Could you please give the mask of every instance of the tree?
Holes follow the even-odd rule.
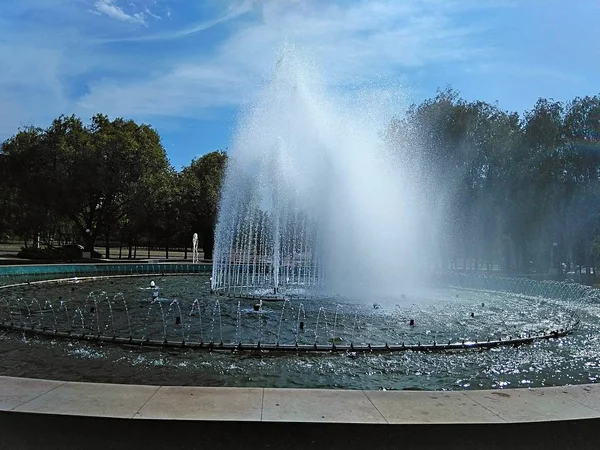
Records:
[[[84,242],[86,251],[92,251],[99,235],[103,234],[107,240],[106,252],[109,257],[108,241],[112,231],[140,197],[152,192],[171,169],[158,135],[151,127],[119,118],[111,121],[104,115],[95,115],[87,128],[76,116],[56,118],[47,130],[32,128],[21,131],[3,145],[3,153],[8,155],[10,169],[16,181],[18,197],[23,201],[25,221],[32,232],[50,228],[62,220],[68,220],[73,224]]]
[[[7,233],[14,231],[14,223],[16,219],[14,215],[16,208],[16,204],[14,191],[9,178],[10,174],[8,164],[8,158],[0,150],[0,242]]]
[[[93,149],[83,160],[96,166],[96,175],[88,185],[92,195],[81,199],[83,208],[76,208],[77,213],[70,213],[78,226],[92,231],[87,244],[91,246],[99,232],[103,232],[107,240],[106,245],[107,258],[109,250],[108,239],[112,231],[139,200],[159,191],[172,170],[157,132],[146,124],[139,125],[132,121],[118,118],[111,122],[106,116],[96,115],[92,120],[90,130]]]
[[[421,223],[431,237],[429,245],[442,266],[458,268],[460,259],[464,268],[501,263],[503,270],[518,271],[547,268],[551,258],[591,267],[597,259],[600,237],[600,96],[576,98],[565,104],[542,98],[523,117],[500,109],[497,105],[479,101],[468,102],[450,87],[417,105],[412,105],[404,116],[391,121],[384,136],[391,152],[395,152],[405,169],[402,174],[418,186],[422,210],[426,212]],[[109,242],[116,234],[132,248],[140,236],[168,245],[189,243],[192,233],[198,233],[207,258],[212,258],[215,228],[227,155],[219,150],[200,157],[177,174],[170,166],[158,135],[151,127],[120,118],[112,120],[97,114],[87,126],[76,116],[60,116],[46,129],[31,127],[20,130],[0,146],[0,233],[11,232],[26,238],[39,237],[49,243],[79,235],[90,251],[99,237],[105,239],[109,255]]]
[[[189,166],[183,169],[182,174],[185,192],[184,196],[188,199],[186,210],[193,230],[197,230],[202,242],[205,259],[212,259],[214,244],[214,235],[218,213],[221,189],[227,162],[227,154],[223,151],[216,151],[207,154],[198,159],[194,159]]]
[[[579,265],[593,266],[597,258],[597,244],[600,233],[600,95],[591,97],[577,98],[567,104],[564,122],[565,134],[569,151],[568,163],[563,169],[567,174],[570,187],[569,195],[565,200],[563,213],[568,254],[566,259]]]
[[[55,208],[56,197],[58,193],[55,174],[60,169],[58,156],[54,148],[49,148],[44,130],[33,127],[28,127],[20,131],[2,144],[2,152],[7,176],[3,181],[7,188],[11,190],[12,201],[5,197],[12,207],[11,214],[13,231],[22,236],[36,239],[43,232],[50,232],[59,219],[59,215]]]
[[[488,262],[500,259],[499,254],[503,242],[501,238],[504,225],[504,214],[508,164],[520,142],[521,132],[518,115],[500,110],[498,106],[479,101],[466,103],[452,88],[437,92],[436,97],[410,107],[404,118],[393,121],[387,134],[388,141],[399,150],[408,173],[418,173],[418,182],[424,184],[422,203],[426,205],[430,219],[426,225],[434,235],[435,250],[446,266],[458,256],[462,258],[464,268],[468,258],[477,263],[485,257]]]

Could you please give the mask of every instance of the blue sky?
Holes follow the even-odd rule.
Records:
[[[240,110],[249,103],[272,69],[282,42],[295,42],[314,55],[332,88],[343,89],[369,85],[373,79],[401,90],[403,98],[416,102],[434,95],[437,88],[451,85],[467,99],[497,101],[502,108],[522,112],[531,107],[539,96],[566,101],[576,96],[600,94],[600,3],[596,0],[455,0],[203,0],[0,0],[0,141],[15,133],[19,127],[32,124],[45,127],[57,115],[74,113],[86,119],[99,112],[150,123],[159,131],[172,164],[178,168],[210,150],[228,148]]]

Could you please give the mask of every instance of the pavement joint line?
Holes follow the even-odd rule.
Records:
[[[261,414],[260,421],[263,422],[263,417],[264,405],[265,389],[263,386],[262,390],[261,405]]]
[[[384,420],[386,424],[390,424],[388,420],[375,405],[372,400],[368,395],[365,390],[361,390],[361,391],[369,401]]]
[[[156,386],[156,388],[150,397],[144,402],[142,406],[140,406],[138,410],[132,415],[132,419],[136,417],[147,403],[151,400],[160,389],[160,388],[164,386]]]
[[[31,402],[47,394],[60,387],[65,385],[65,384],[69,382],[61,382],[58,385],[24,402],[11,408],[9,411],[12,411]]]
[[[568,390],[563,389],[545,388],[540,388],[540,394],[548,393],[554,399],[564,401],[565,406],[572,406],[567,410],[573,410],[573,405],[582,409],[572,411],[565,416],[561,416],[556,418],[545,418],[540,421],[539,415],[534,411],[533,416],[524,422],[549,422],[565,420],[569,420],[600,419],[600,415],[598,409],[600,405],[595,407],[584,404],[570,396]],[[477,393],[492,393],[499,390],[486,390],[480,391],[468,391],[458,392],[471,401],[471,409],[476,405],[480,406],[494,416],[500,419],[500,423],[520,423],[523,421],[503,417],[503,412],[495,413],[493,404],[486,406],[477,400]],[[3,409],[6,411],[16,410],[61,387],[73,385],[74,390],[79,388],[75,385],[82,384],[97,384],[95,383],[79,383],[56,381],[57,385],[14,407]],[[182,386],[145,385],[154,389],[153,391],[139,408],[133,416],[124,416],[130,419],[138,417],[141,418],[140,414],[143,409],[162,388],[183,387]],[[371,392],[376,393],[376,391],[365,390],[361,390],[362,394],[367,397],[372,406],[380,415],[384,421],[376,423],[387,425],[393,425],[396,423],[387,419],[377,407],[374,402],[377,397],[369,397]],[[260,423],[264,421],[264,402],[267,388],[262,387]],[[25,378],[13,377],[6,377],[0,376],[0,380],[6,380],[9,387],[11,383],[17,383]],[[519,408],[522,402],[526,404],[530,402],[526,397],[513,403],[514,407]],[[481,420],[472,420],[464,423],[476,424],[481,422]],[[452,399],[447,399],[446,406],[452,406]],[[524,389],[513,389],[516,391],[531,391],[531,389],[522,388]],[[586,385],[574,385],[587,391]],[[91,414],[95,417],[103,417],[102,413]],[[162,417],[173,421],[176,417]],[[43,413],[56,414],[62,414],[49,411]],[[191,418],[191,420],[211,420],[205,419]],[[463,423],[460,419],[451,423]],[[580,391],[576,393],[585,395],[585,392]],[[124,386],[143,386],[141,385],[121,385]],[[591,399],[592,404],[596,399]],[[428,391],[431,393],[440,391]],[[100,383],[109,385],[111,383]],[[581,398],[585,400],[586,396]],[[452,397],[456,400],[457,397]]]
[[[591,406],[583,403],[573,398],[567,393],[563,391],[561,391],[561,395],[565,397],[569,400],[577,404],[586,408],[590,409],[595,412],[600,412],[600,408],[598,407]]]
[[[468,392],[463,392],[460,393],[465,396],[471,400],[500,419],[505,423],[509,423],[509,421],[507,420],[499,414],[488,408],[473,398],[468,395]]]

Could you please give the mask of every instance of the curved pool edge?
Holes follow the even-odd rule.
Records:
[[[537,388],[519,388],[503,390],[443,391],[399,391],[211,387],[136,385],[74,382],[0,376],[0,411],[26,413],[104,418],[209,421],[219,421],[372,424],[382,425],[399,424],[478,424],[567,421],[586,419],[600,419],[600,384],[592,384]]]
[[[0,449],[26,448],[45,449],[168,449],[211,448],[211,450],[261,448],[294,449],[414,449],[553,449],[597,449],[597,431],[600,424],[600,385],[592,385],[489,391],[372,391],[246,388],[221,388],[77,383],[1,376],[0,381]]]

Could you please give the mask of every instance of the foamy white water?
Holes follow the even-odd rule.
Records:
[[[300,287],[318,294],[363,295],[367,292],[394,295],[417,281],[431,254],[431,246],[425,239],[424,225],[428,221],[427,209],[420,198],[419,175],[402,166],[382,140],[383,131],[392,116],[367,95],[350,106],[339,93],[328,90],[314,64],[294,47],[286,46],[280,56],[271,79],[264,88],[255,105],[249,109],[238,125],[223,188],[216,234],[212,284],[213,290],[244,293],[256,288],[267,288],[280,293]]]

